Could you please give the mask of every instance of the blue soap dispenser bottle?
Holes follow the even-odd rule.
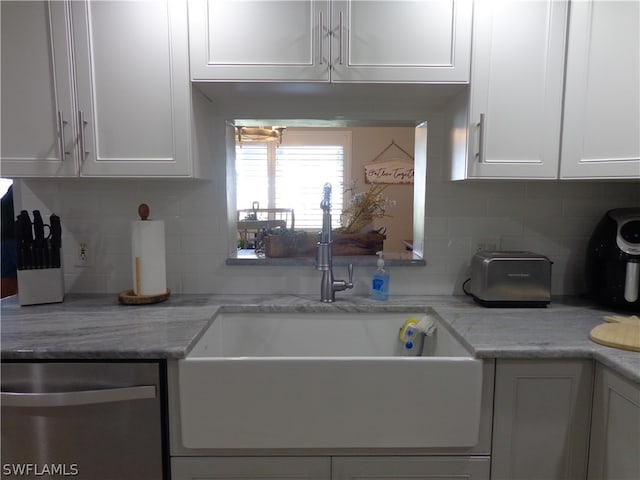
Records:
[[[376,253],[379,257],[377,261],[377,269],[374,274],[372,279],[371,298],[375,300],[384,301],[388,300],[390,275],[384,268],[383,252],[380,251]]]

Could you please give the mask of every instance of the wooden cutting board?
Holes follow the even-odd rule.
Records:
[[[600,344],[616,348],[640,352],[640,318],[636,316],[626,317],[610,316],[604,318],[607,323],[602,324],[595,327],[591,330],[590,335],[591,340]]]

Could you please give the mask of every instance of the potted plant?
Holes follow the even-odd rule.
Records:
[[[351,194],[350,202],[341,214],[341,222],[343,226],[333,231],[333,255],[374,255],[379,251],[383,249],[384,235],[385,228],[375,229],[372,222],[377,218],[390,217],[387,210],[395,205],[395,201],[389,199],[383,194],[388,184],[372,184],[367,191],[358,192],[355,182],[345,191]]]

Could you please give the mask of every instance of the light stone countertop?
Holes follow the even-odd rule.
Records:
[[[222,305],[225,310],[282,311],[343,311],[347,312],[398,311],[431,307],[441,316],[451,331],[467,345],[477,358],[590,358],[600,362],[632,381],[640,383],[640,353],[612,348],[596,344],[589,339],[590,329],[603,322],[603,317],[614,312],[594,306],[579,299],[567,297],[554,298],[548,308],[485,308],[474,303],[468,296],[392,296],[389,302],[376,302],[368,298],[342,294],[335,303],[325,304],[310,296],[274,295],[173,295],[165,302],[153,305],[127,306],[118,304],[117,295],[66,295],[64,303],[20,307],[14,297],[1,300],[0,347],[1,359],[183,359],[211,322],[214,315]]]

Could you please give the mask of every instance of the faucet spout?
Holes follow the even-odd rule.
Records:
[[[331,243],[331,197],[332,187],[330,183],[325,183],[323,190],[323,197],[320,206],[323,212],[321,237],[320,242],[323,243]]]
[[[332,188],[330,183],[325,183],[323,190],[323,197],[320,206],[323,211],[322,231],[317,246],[316,269],[322,271],[321,288],[321,302],[335,302],[335,292],[353,288],[353,266],[351,263],[348,269],[349,277],[348,281],[334,279],[332,266],[333,262],[331,231],[331,192]]]

